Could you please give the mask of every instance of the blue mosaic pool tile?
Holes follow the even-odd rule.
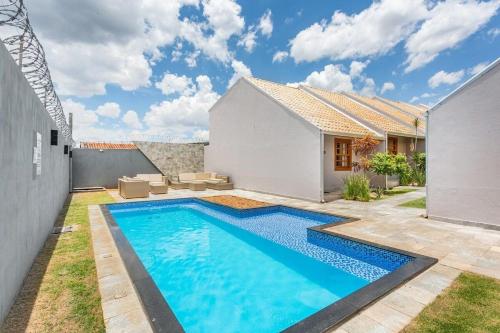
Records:
[[[328,223],[343,222],[345,218],[329,214],[314,212],[283,206],[273,206],[242,210],[216,204],[194,198],[125,203],[107,205],[111,212],[146,211],[179,207],[188,208],[200,214],[222,221],[253,233],[271,241],[338,268],[349,273],[371,282],[393,271],[402,265],[410,261],[412,257],[384,249],[309,229],[308,228]]]

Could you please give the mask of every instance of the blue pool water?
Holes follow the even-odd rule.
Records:
[[[321,224],[340,222],[344,218],[278,206],[241,211],[193,199],[179,199],[154,202],[107,205],[111,214],[165,298],[186,332],[276,332],[288,327],[385,275],[411,260],[411,257],[307,229]]]

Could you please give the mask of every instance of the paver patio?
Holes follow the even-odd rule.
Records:
[[[338,233],[372,242],[437,258],[439,262],[428,270],[382,298],[335,330],[337,332],[397,332],[406,326],[427,304],[431,303],[442,290],[448,287],[461,272],[465,270],[500,279],[500,232],[476,227],[458,225],[425,219],[421,216],[425,213],[424,209],[397,207],[401,203],[424,196],[425,193],[423,189],[378,201],[362,202],[339,200],[323,204],[236,189],[222,192],[213,190],[194,192],[187,190],[172,190],[167,194],[150,196],[149,200],[157,200],[173,198],[210,196],[217,195],[232,195],[277,204],[285,204],[291,206],[359,218],[359,221],[335,226],[328,229]],[[117,202],[130,201],[140,201],[145,199],[123,200],[115,190],[109,190]],[[104,307],[105,318],[107,311]],[[97,267],[99,272],[99,261]]]

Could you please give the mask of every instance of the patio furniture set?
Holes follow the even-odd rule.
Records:
[[[175,190],[184,189],[189,189],[193,191],[202,191],[207,189],[222,190],[230,190],[234,187],[228,176],[217,175],[216,173],[208,172],[201,172],[199,173],[182,173],[177,176],[169,178],[160,174],[138,174],[134,177],[130,177],[124,176],[118,179],[118,193],[125,199],[149,197],[149,193],[156,194],[164,194],[168,193],[168,186]]]

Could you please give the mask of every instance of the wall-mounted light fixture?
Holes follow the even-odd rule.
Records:
[[[51,136],[50,134],[51,141],[51,145],[53,146],[57,146],[58,144],[58,130],[51,130]]]

